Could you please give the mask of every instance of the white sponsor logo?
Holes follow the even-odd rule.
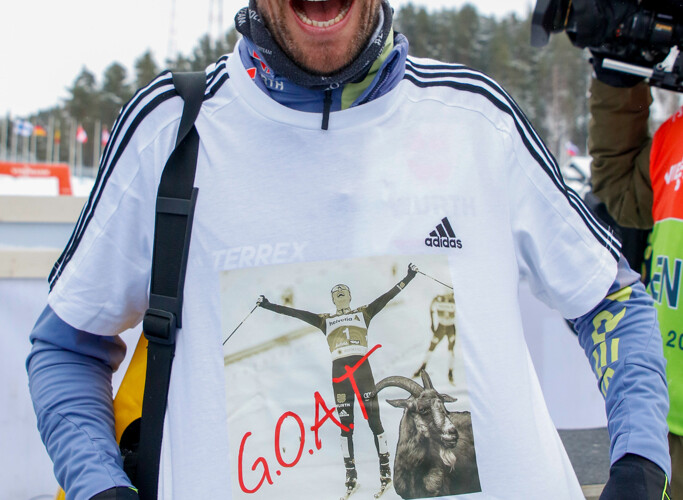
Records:
[[[675,181],[675,186],[674,190],[677,191],[679,190],[681,183],[681,178],[683,175],[683,160],[671,166],[669,171],[665,175],[665,180],[668,185]]]
[[[342,410],[338,413],[340,417],[347,417],[350,415],[345,411],[347,410]]]
[[[345,316],[338,319],[330,320],[328,320],[328,326],[330,327],[343,322],[353,322],[355,318],[357,321],[358,317],[354,318],[353,318],[349,316]]]
[[[273,244],[264,243],[257,246],[245,246],[216,251],[213,254],[215,269],[229,269],[253,267],[277,264],[281,264],[304,261],[304,250],[308,244],[307,242],[302,243],[292,242],[281,242]]]
[[[280,91],[284,91],[284,82],[268,78],[264,75],[260,75],[265,85],[271,89],[279,90]]]

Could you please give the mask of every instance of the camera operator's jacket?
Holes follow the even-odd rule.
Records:
[[[482,491],[476,498],[583,499],[580,487],[546,407],[524,339],[518,293],[520,281],[526,278],[536,296],[574,322],[606,400],[614,462],[626,453],[642,454],[669,472],[665,418],[667,403],[660,343],[650,299],[632,272],[620,264],[618,244],[587,210],[577,195],[566,188],[554,159],[512,99],[492,79],[466,67],[399,55],[386,74],[379,71],[376,78],[394,83],[359,105],[332,112],[328,130],[321,130],[321,114],[282,105],[271,91],[281,87],[243,39],[233,54],[207,70],[207,95],[196,123],[201,140],[195,184],[199,189],[184,291],[183,327],[178,333],[164,433],[159,492],[163,499],[314,499],[339,497],[344,490],[344,468],[336,419],[350,401],[335,398],[330,382],[330,354],[326,344],[297,320],[256,309],[223,348],[221,343],[254,306],[257,296],[292,287],[295,304],[322,310],[331,307],[326,291],[343,282],[358,294],[352,299],[363,304],[396,281],[392,273],[411,262],[437,282],[420,274],[376,319],[369,334],[374,378],[411,377],[432,337],[425,311],[444,283],[452,287],[458,310],[455,387],[446,378],[447,354],[434,352],[427,372],[451,410],[468,411],[475,451],[459,457],[452,452],[455,434],[451,432],[433,465],[446,481],[445,467],[469,467]],[[112,431],[110,371],[120,361],[121,347],[116,335],[140,321],[147,305],[157,184],[174,141],[183,105],[166,73],[136,95],[117,122],[92,193],[66,251],[55,267],[48,308],[33,332],[34,347],[27,367],[40,430],[68,498],[79,500],[116,485],[126,485]],[[379,488],[375,445],[357,411],[355,453],[361,488]],[[392,407],[386,399],[410,397],[394,388],[379,393],[382,420],[394,464],[403,409]]]
[[[592,175],[595,194],[605,202],[611,214],[620,225],[652,229],[647,255],[650,265],[648,290],[653,297],[663,340],[664,353],[667,360],[667,376],[670,398],[669,427],[672,433],[683,436],[683,107],[671,116],[656,132],[652,140],[648,133],[649,107],[652,101],[648,85],[643,82],[631,88],[615,88],[594,79],[592,86],[590,102],[592,117],[590,136],[591,153],[594,157]]]

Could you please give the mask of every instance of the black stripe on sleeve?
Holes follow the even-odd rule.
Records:
[[[101,158],[97,176],[93,187],[86,203],[82,210],[71,236],[64,250],[54,265],[48,279],[50,290],[54,287],[62,272],[73,256],[92,218],[105,186],[117,163],[141,122],[162,103],[179,95],[173,86],[170,71],[164,71],[147,86],[139,90],[123,108],[113,127],[110,138]],[[207,75],[207,89],[204,100],[213,97],[229,77],[225,62],[228,56],[223,56]],[[144,100],[158,92],[153,99],[143,105]]]
[[[161,103],[178,95],[175,89],[166,91],[155,98],[136,115],[130,126],[123,135],[121,142],[113,154],[112,162],[109,168],[100,168],[95,185],[81,214],[67,246],[53,268],[49,278],[50,290],[54,287],[65,266],[69,263],[79,244],[94,214],[95,209],[100,199],[107,181],[111,175],[117,162],[133,135],[140,122]]]
[[[576,193],[566,186],[555,161],[543,142],[538,136],[526,117],[515,102],[499,87],[485,75],[460,65],[432,65],[418,64],[408,59],[404,79],[421,88],[438,87],[448,87],[456,90],[474,93],[483,96],[497,108],[511,117],[525,146],[530,154],[547,174],[555,185],[563,194],[572,208],[577,212],[591,232],[608,250],[615,259],[619,260],[620,242],[593,215]],[[435,70],[451,70],[446,72],[431,73],[418,71],[416,67]],[[467,83],[467,79],[482,82],[485,86]],[[494,84],[495,93],[486,87]]]

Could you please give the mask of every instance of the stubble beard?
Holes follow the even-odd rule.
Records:
[[[312,75],[321,76],[327,76],[336,73],[354,61],[361,53],[368,43],[370,37],[376,28],[379,16],[380,1],[369,0],[363,5],[363,10],[360,14],[361,23],[358,30],[351,39],[347,47],[340,47],[336,44],[324,41],[317,43],[312,47],[302,47],[296,42],[284,20],[283,9],[289,8],[287,0],[278,3],[279,11],[276,15],[276,20],[272,19],[269,12],[264,9],[260,14],[272,36],[286,55],[301,68]],[[362,22],[365,18],[369,22]]]

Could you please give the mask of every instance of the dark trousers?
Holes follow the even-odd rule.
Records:
[[[380,418],[378,398],[375,392],[375,382],[369,362],[365,360],[352,374],[354,380],[366,411],[368,419],[368,424],[374,435],[382,434],[384,430]],[[342,435],[351,436],[353,432],[354,420],[354,410],[356,395],[350,379],[346,378],[340,382],[332,382],[337,410],[341,423],[350,431],[342,431]],[[332,379],[344,376],[347,372],[345,366],[352,368],[361,360],[363,356],[350,356],[334,360],[332,368]]]
[[[683,436],[669,433],[668,437],[669,441],[670,453],[672,464],[672,477],[670,477],[672,498],[675,499],[683,498]]]

